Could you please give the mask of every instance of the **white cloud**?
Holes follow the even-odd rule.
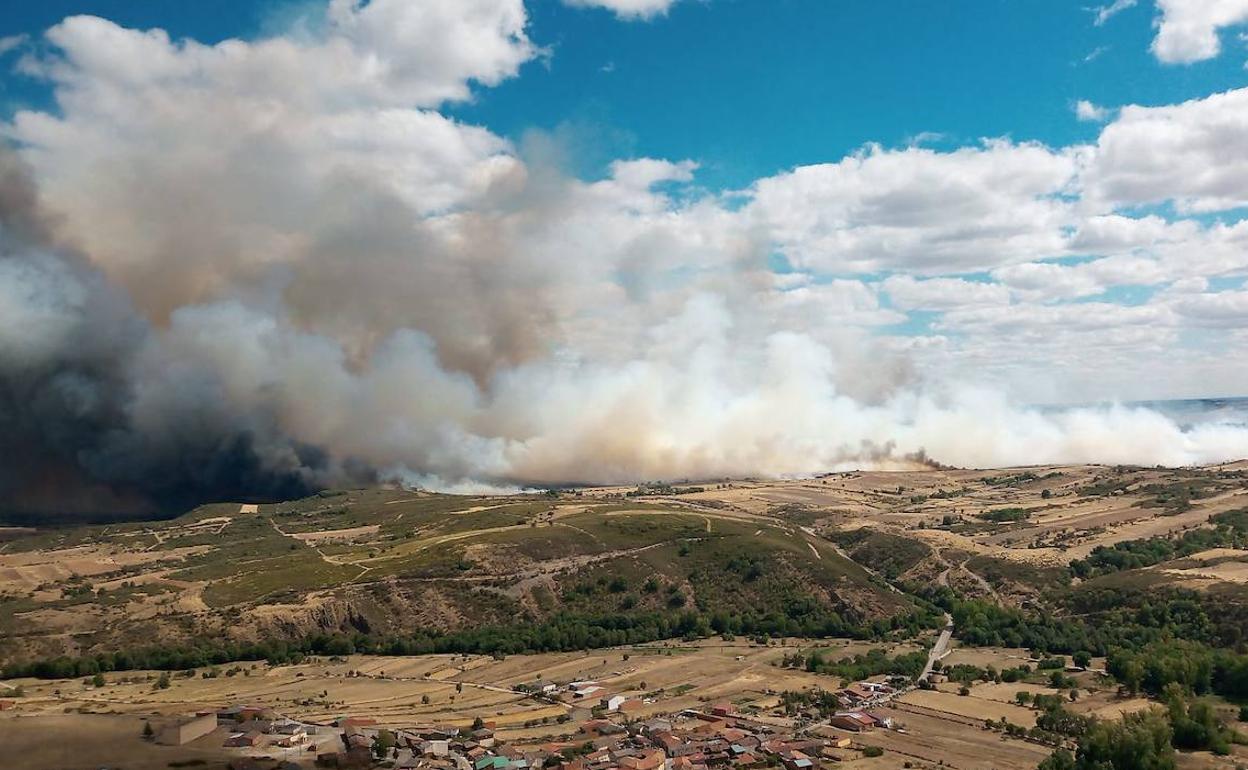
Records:
[[[1115,120],[1104,128],[1098,140],[1095,155],[1082,181],[1086,195],[1103,205],[1136,205],[1173,201],[1180,210],[1206,212],[1248,205],[1248,122],[1248,89],[1238,89],[1169,106],[1159,107],[1125,106]]]
[[[637,20],[649,19],[667,13],[678,0],[563,0],[564,4],[572,7],[593,8],[600,8],[609,10],[622,19]]]
[[[1008,288],[999,284],[965,280],[958,278],[938,278],[918,280],[908,275],[893,275],[882,282],[882,288],[889,296],[894,307],[905,310],[947,310],[965,307],[1008,304],[1010,297]]]
[[[1178,296],[1172,306],[1176,312],[1197,325],[1238,329],[1248,326],[1248,291],[1226,291],[1215,293],[1188,293]]]
[[[1157,34],[1152,44],[1152,51],[1159,60],[1166,63],[1190,63],[1216,57],[1220,52],[1219,29],[1248,22],[1248,0],[1156,0],[1160,12]]]
[[[28,41],[28,36],[24,34],[15,34],[12,35],[0,37],[0,57],[16,49]]]
[[[1088,122],[1105,122],[1111,115],[1111,111],[1107,108],[1099,106],[1087,100],[1078,100],[1074,106],[1074,111],[1078,120]]]
[[[1138,4],[1138,0],[1115,0],[1111,3],[1094,9],[1095,13],[1094,25],[1098,26],[1102,26],[1112,17],[1123,11],[1133,7]]]
[[[1065,252],[1063,228],[1073,222],[1073,209],[1058,196],[1069,188],[1077,169],[1076,153],[1054,151],[1034,143],[1017,144],[998,140],[945,153],[915,146],[893,151],[872,146],[839,162],[799,167],[791,172],[759,180],[749,191],[748,217],[771,236],[794,265],[834,272],[888,270],[909,270],[925,274],[959,272]]]

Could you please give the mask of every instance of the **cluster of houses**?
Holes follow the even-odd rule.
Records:
[[[581,680],[562,685],[551,682],[539,682],[521,687],[521,689],[535,695],[576,705],[588,705],[597,702],[597,708],[608,713],[618,713],[628,716],[636,714],[644,704],[641,699],[618,694],[613,694],[595,680]]]
[[[542,700],[567,703],[573,713],[592,714],[561,741],[513,744],[496,739],[493,723],[478,720],[471,728],[431,725],[400,729],[383,727],[371,718],[343,717],[332,725],[317,726],[286,719],[263,707],[240,705],[202,713],[164,729],[157,742],[182,744],[220,728],[225,732],[224,746],[245,750],[285,749],[284,756],[304,757],[287,766],[307,766],[315,755],[315,766],[347,770],[381,765],[398,770],[725,770],[778,767],[788,770],[818,770],[827,762],[849,758],[854,734],[893,726],[890,719],[869,710],[897,692],[885,682],[855,682],[834,693],[844,709],[820,720],[815,713],[799,714],[800,723],[815,725],[796,732],[787,722],[739,714],[730,704],[718,704],[703,710],[687,710],[670,717],[640,718],[643,700],[612,694],[593,680],[564,684],[540,682],[523,686],[523,690]]]
[[[831,729],[800,736],[787,729],[738,714],[731,705],[721,704],[704,711],[688,710],[674,716],[638,721],[597,717],[583,722],[576,733],[565,740],[530,744],[509,744],[496,739],[493,724],[481,722],[474,729],[462,730],[452,727],[429,726],[389,731],[389,740],[381,753],[386,766],[401,770],[686,770],[730,770],[781,766],[786,770],[817,770],[826,762],[849,758],[853,740]],[[343,720],[342,750],[318,754],[317,763],[320,767],[367,768],[378,760],[377,741],[383,731],[365,720]],[[889,726],[888,720],[863,712],[846,712],[833,717],[832,725],[854,733]]]
[[[308,736],[316,731],[317,727],[278,717],[271,710],[250,706],[234,706],[217,712],[216,716],[219,722],[230,725],[233,729],[222,745],[233,748],[256,748],[261,747],[294,748],[302,747],[308,740]]]

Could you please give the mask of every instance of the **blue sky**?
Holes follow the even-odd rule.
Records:
[[[714,189],[741,188],[757,177],[802,164],[836,160],[870,141],[896,147],[928,134],[930,146],[964,145],[983,137],[1005,136],[1060,146],[1095,138],[1098,126],[1075,120],[1071,105],[1082,98],[1100,105],[1168,104],[1244,85],[1244,45],[1224,30],[1229,55],[1177,67],[1160,63],[1148,52],[1157,10],[1147,1],[1128,8],[1097,27],[1087,0],[984,0],[980,2],[920,3],[897,0],[834,2],[827,0],[711,0],[676,3],[665,16],[641,22],[622,22],[606,9],[569,8],[557,0],[530,1],[529,36],[551,54],[524,64],[521,76],[478,92],[473,102],[449,106],[444,112],[520,142],[530,130],[558,134],[576,173],[600,176],[608,159],[626,156],[693,158],[702,163],[698,182]],[[69,14],[97,14],[129,27],[162,27],[174,35],[212,43],[232,36],[250,40],[273,32],[294,16],[316,17],[318,5],[290,0],[222,0],[212,3],[171,3],[158,0],[49,0],[37,3],[13,3],[0,18],[0,35],[36,35]],[[7,113],[19,106],[45,103],[49,93],[44,84],[8,78],[3,95]]]

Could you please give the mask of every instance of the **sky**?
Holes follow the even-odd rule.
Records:
[[[0,17],[0,133],[10,177],[7,274],[0,271],[1,362],[31,383],[78,378],[48,412],[67,425],[53,456],[117,455],[116,435],[145,446],[186,443],[186,418],[247,439],[249,463],[307,476],[311,454],[332,474],[357,466],[443,483],[638,479],[680,472],[799,472],[894,450],[968,463],[1140,457],[1142,441],[1178,442],[1148,461],[1201,461],[1248,451],[1243,435],[1176,436],[1149,415],[1098,412],[1077,427],[1035,415],[1026,406],[1248,395],[1248,0],[987,0],[957,3],[806,0],[233,0],[210,4],[123,0],[13,2]],[[86,471],[93,479],[127,475],[101,460]],[[627,424],[629,439],[603,438]]]

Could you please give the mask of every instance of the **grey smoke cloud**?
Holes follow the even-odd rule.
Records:
[[[688,191],[696,166],[651,159],[616,162],[600,181],[577,180],[483,129],[454,122],[433,107],[505,77],[539,52],[526,37],[519,0],[446,0],[419,14],[397,0],[336,1],[321,37],[200,45],[80,16],[49,32],[50,54],[35,67],[56,90],[58,113],[21,112],[2,130],[17,149],[0,155],[0,368],[0,506],[19,511],[174,511],[204,500],[286,497],[324,486],[392,478],[448,489],[752,475],[810,474],[841,467],[925,461],[979,466],[1078,461],[1186,464],[1248,456],[1248,430],[1215,424],[1186,431],[1154,411],[1120,408],[1045,413],[1017,408],[999,390],[925,378],[907,348],[871,332],[906,319],[867,282],[775,273],[768,260],[778,250],[818,266],[911,264],[938,274],[951,264],[1025,261],[1041,249],[1063,249],[1078,207],[1066,199],[1082,153],[997,141],[951,153],[873,148],[852,158],[759,182],[739,205]],[[965,282],[910,283],[911,305],[950,308],[949,325],[992,326],[1023,318],[1001,289],[963,309]],[[1057,324],[1074,311],[1032,310]],[[427,50],[406,42],[437,38]]]

